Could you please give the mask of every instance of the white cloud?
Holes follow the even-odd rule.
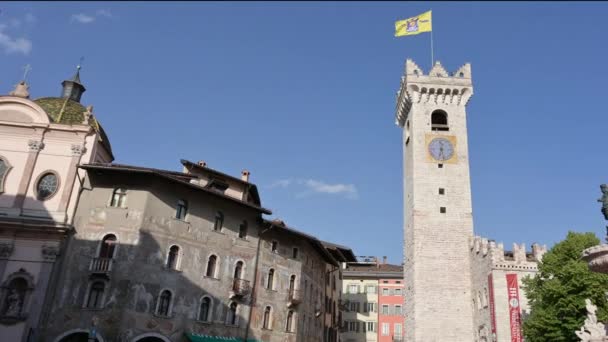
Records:
[[[96,11],[97,16],[101,16],[109,18],[113,17],[112,13],[108,10],[101,9]]]
[[[280,179],[267,186],[270,188],[287,188],[293,185],[297,185],[301,190],[302,186],[305,190],[295,194],[295,198],[301,198],[315,194],[323,194],[341,196],[350,199],[358,199],[358,192],[356,186],[353,184],[346,184],[338,183],[332,184],[317,180],[309,179]]]
[[[32,43],[29,39],[21,37],[17,38],[10,36],[8,33],[4,32],[6,25],[0,25],[0,47],[4,52],[8,54],[13,53],[21,53],[27,55],[31,52],[32,48]]]
[[[79,13],[77,14],[73,14],[71,17],[71,21],[75,21],[79,23],[86,24],[91,23],[95,21],[95,17],[93,16],[87,15],[83,13]]]
[[[101,9],[96,11],[95,10],[95,14],[88,14],[82,13],[74,14],[70,17],[70,21],[75,21],[82,24],[89,24],[94,22],[98,19],[102,17],[107,18],[112,18],[113,14],[109,10]]]
[[[277,188],[275,187],[285,188],[289,186],[292,182],[292,180],[290,179],[281,179],[272,183],[269,187],[270,188]]]
[[[330,184],[316,180],[309,179],[302,182],[311,192],[320,193],[334,195],[343,195],[347,198],[352,199],[358,199],[358,193],[356,188],[354,184],[340,184],[342,183]]]

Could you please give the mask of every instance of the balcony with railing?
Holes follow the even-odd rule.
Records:
[[[244,279],[234,279],[232,285],[232,297],[244,297],[250,294],[251,292],[251,286],[249,281]]]
[[[112,271],[113,261],[115,261],[111,258],[92,258],[91,261],[90,265],[89,270],[94,273],[99,273],[106,274]]]
[[[288,306],[294,306],[300,304],[302,301],[302,294],[300,290],[296,289],[290,289],[288,295]]]
[[[398,335],[394,335],[392,341],[395,342],[403,342],[404,340],[403,336]]]

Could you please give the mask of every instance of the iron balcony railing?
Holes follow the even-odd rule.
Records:
[[[232,292],[233,292],[235,296],[239,296],[241,297],[249,295],[251,292],[251,286],[249,281],[248,280],[240,279],[234,279],[233,281],[232,288]]]
[[[96,273],[107,273],[111,271],[112,269],[114,259],[110,258],[92,258],[90,265],[90,271]]]
[[[290,289],[288,295],[288,300],[291,305],[296,305],[302,302],[302,294],[300,290],[296,289]]]

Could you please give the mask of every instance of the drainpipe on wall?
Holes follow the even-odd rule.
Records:
[[[255,263],[254,270],[254,275],[252,287],[252,291],[251,295],[249,316],[247,320],[247,325],[245,335],[244,342],[247,342],[249,336],[249,332],[251,324],[251,319],[254,308],[255,301],[256,299],[255,295],[256,291],[255,290],[257,286],[258,273],[258,269],[260,249],[262,239],[262,235],[269,230],[272,229],[272,222],[269,228],[265,229],[263,227],[258,236],[258,242],[257,246]],[[262,221],[263,224],[263,218]]]

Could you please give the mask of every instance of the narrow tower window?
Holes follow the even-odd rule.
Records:
[[[446,207],[440,207],[440,213],[446,213]]]
[[[444,195],[445,193],[445,189],[443,188],[439,188],[439,195]]]

